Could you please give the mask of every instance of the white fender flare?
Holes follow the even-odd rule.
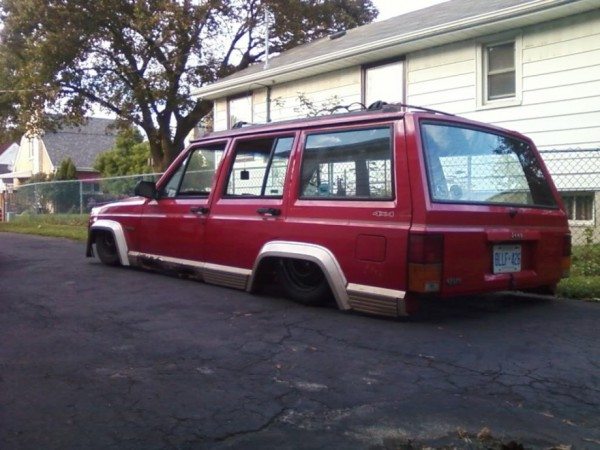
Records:
[[[317,245],[303,242],[281,241],[272,241],[265,244],[260,251],[255,261],[251,277],[248,284],[248,291],[252,290],[257,270],[262,260],[269,257],[301,259],[311,261],[317,264],[323,272],[328,282],[340,310],[350,310],[350,306],[346,288],[347,282],[342,270],[334,255],[327,248]]]
[[[116,244],[121,265],[126,266],[130,265],[128,254],[128,249],[126,240],[122,225],[118,222],[111,220],[101,219],[94,222],[90,227],[90,236],[96,231],[100,230],[112,232]]]

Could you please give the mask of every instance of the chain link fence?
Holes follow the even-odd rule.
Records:
[[[574,245],[580,245],[591,242],[600,242],[600,220],[598,216],[600,209],[600,149],[591,149],[553,150],[541,152],[544,161],[564,202],[569,221]]]
[[[9,221],[12,215],[29,214],[83,214],[89,212],[93,207],[133,196],[135,185],[141,180],[157,181],[161,173],[149,174],[79,180],[53,181],[24,184],[15,189],[12,194],[7,196],[5,207]]]

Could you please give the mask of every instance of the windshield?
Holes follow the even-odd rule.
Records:
[[[503,204],[520,206],[557,207],[555,198],[541,168],[536,154],[526,142],[498,134],[444,123],[424,122],[420,126],[427,168],[427,173],[431,199],[435,202],[495,204]]]

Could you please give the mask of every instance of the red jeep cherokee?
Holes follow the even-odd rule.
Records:
[[[522,134],[432,111],[406,112],[403,106],[389,105],[377,110],[254,126],[213,133],[193,142],[174,162],[157,183],[139,182],[134,198],[97,208],[91,212],[87,256],[93,256],[94,246],[101,261],[108,264],[169,267],[212,283],[252,291],[274,270],[288,295],[303,304],[319,304],[333,297],[339,308],[392,316],[413,312],[417,299],[423,295],[442,297],[498,291],[517,290],[551,293],[570,267],[570,233],[561,200],[533,143]]]

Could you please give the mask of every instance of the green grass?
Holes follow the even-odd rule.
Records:
[[[81,241],[87,240],[87,225],[88,215],[70,214],[55,214],[43,215],[39,215],[23,215],[12,218],[10,222],[0,222],[0,232],[10,232],[55,237],[61,237]]]

